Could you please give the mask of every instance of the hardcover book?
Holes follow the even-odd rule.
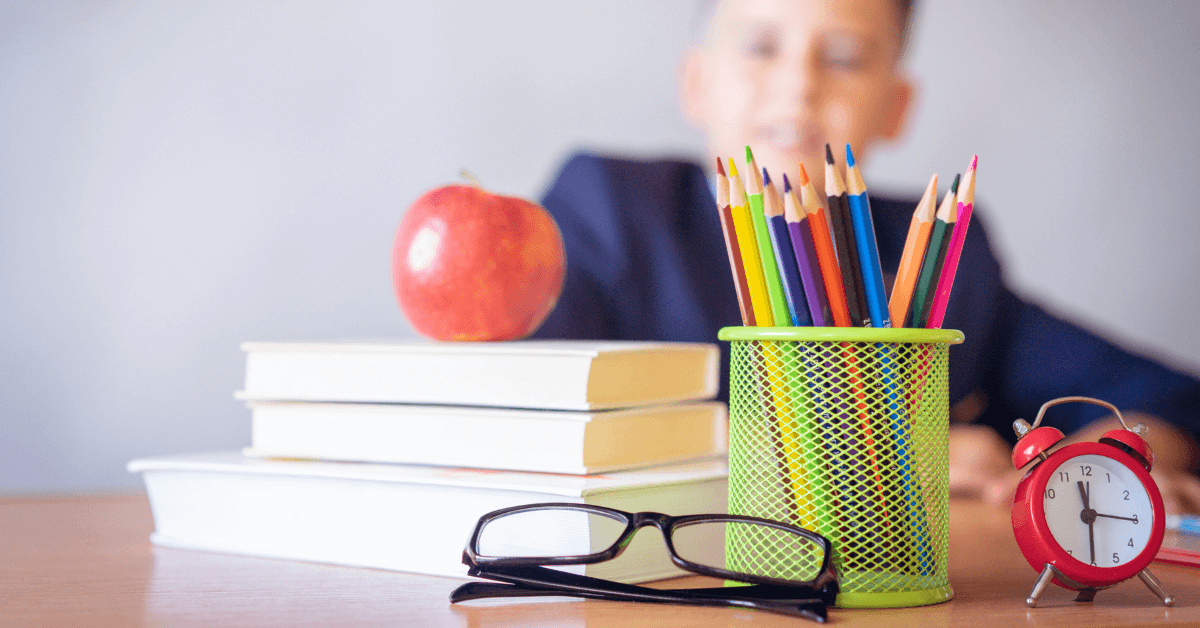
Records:
[[[244,453],[257,457],[300,458],[347,461],[426,464],[576,474],[592,474],[716,455],[726,452],[727,428],[725,405],[718,402],[685,403],[599,411],[564,411],[369,403],[353,404],[250,401],[252,413],[251,445]]]
[[[160,546],[460,577],[467,573],[460,556],[480,516],[498,508],[538,502],[562,502],[596,504],[628,511],[656,511],[674,515],[727,512],[727,468],[723,458],[595,476],[511,472],[410,465],[264,460],[246,457],[235,451],[144,458],[128,463],[128,471],[143,474],[156,526],[150,540]],[[638,534],[623,555],[612,561],[566,568],[578,573],[625,582],[640,582],[684,574],[670,563],[661,535],[648,530]],[[723,540],[714,539],[708,560],[721,562],[724,550]]]
[[[718,390],[719,354],[716,345],[699,343],[591,341],[436,342],[422,341],[391,343],[243,343],[247,356],[245,387],[238,397],[249,400],[444,404],[566,410],[596,410],[714,398]]]

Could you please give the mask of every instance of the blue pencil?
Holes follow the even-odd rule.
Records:
[[[801,283],[799,270],[796,263],[793,246],[784,216],[783,205],[775,185],[771,182],[768,172],[764,167],[763,172],[764,200],[764,213],[776,260],[783,286],[785,298],[793,326],[812,326],[813,322],[810,314],[808,301]]]
[[[846,183],[848,198],[863,280],[863,285],[872,327],[891,327],[887,298],[884,286],[874,226],[867,191],[859,169],[856,164],[849,143],[846,147],[847,171]]]
[[[915,563],[908,566],[918,574],[927,576],[933,568],[933,556],[928,534],[927,516],[911,463],[909,418],[903,405],[902,379],[897,371],[899,345],[876,343],[879,372],[882,376],[879,382],[886,397],[885,408],[874,408],[875,411],[885,410],[888,417],[888,425],[893,439],[891,447],[881,449],[892,458],[889,462],[895,464],[900,474],[900,484],[898,488],[903,505],[904,515],[915,547],[907,558]],[[891,327],[890,316],[867,189],[848,143],[846,149],[847,168],[846,187],[868,310],[873,327]]]
[[[1192,515],[1168,515],[1166,518],[1166,525],[1167,529],[1176,530],[1182,533],[1196,535],[1200,535],[1200,517]]]

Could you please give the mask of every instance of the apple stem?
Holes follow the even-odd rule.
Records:
[[[461,177],[465,179],[472,185],[477,188],[483,189],[479,180],[474,174],[469,171],[465,169],[461,169],[459,173]]]

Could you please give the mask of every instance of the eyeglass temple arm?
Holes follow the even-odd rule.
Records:
[[[673,594],[694,595],[707,598],[730,597],[782,600],[816,600],[821,598],[822,590],[805,586],[751,585],[728,587],[715,587],[692,589],[660,589],[618,582],[537,566],[512,566],[492,567],[474,567],[469,570],[469,575],[493,579],[536,590],[552,590],[560,592],[564,590],[598,590],[634,596],[657,595],[667,592]],[[831,593],[836,596],[835,588]]]
[[[716,588],[711,598],[691,597],[658,596],[654,599],[640,599],[635,601],[661,603],[679,603],[693,605],[750,608],[804,618],[823,624],[827,621],[827,605],[819,599],[773,599],[769,595],[747,596],[746,604],[736,604],[738,598],[726,593],[720,597],[721,588]],[[605,593],[574,590],[538,589],[509,584],[477,582],[469,582],[458,587],[451,594],[450,603],[489,598],[506,598],[546,596],[555,597],[567,596],[612,601],[634,601],[619,593]],[[663,591],[667,593],[702,593],[704,589],[675,589]],[[751,585],[755,587],[769,585]],[[736,587],[742,589],[752,587]]]
[[[810,588],[757,585],[742,587],[699,589],[657,589],[621,583],[544,568],[528,566],[484,569],[476,567],[470,570],[471,575],[496,579],[512,584],[470,583],[462,585],[451,594],[451,602],[484,597],[551,596],[569,596],[595,599],[752,608],[803,617],[819,622],[826,621],[825,602],[819,593]],[[473,595],[468,598],[459,596]]]
[[[450,603],[479,599],[513,597],[558,596],[564,595],[562,591],[550,589],[536,589],[513,584],[486,582],[468,582],[456,588],[450,595]]]
[[[700,597],[724,599],[730,597],[767,600],[792,603],[812,601],[821,602],[820,594],[797,595],[786,587],[779,587],[768,585],[749,585],[741,587],[722,587],[681,589],[649,589],[653,591],[664,591],[677,595],[683,594]],[[452,592],[450,601],[454,603],[476,599],[508,597],[563,596],[568,594],[563,589],[553,588],[537,588],[515,584],[473,581],[461,585]],[[592,595],[587,592],[573,590],[569,593],[573,596],[603,598],[601,594]]]
[[[595,589],[635,596],[653,595],[666,591],[709,598],[716,597],[731,597],[782,600],[821,600],[829,605],[833,605],[840,590],[837,575],[833,572],[824,572],[809,585],[788,586],[764,584],[744,584],[734,587],[686,589],[659,589],[623,583],[537,566],[470,566],[469,575],[482,577],[540,590],[570,588]]]

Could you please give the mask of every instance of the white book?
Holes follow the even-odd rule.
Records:
[[[249,342],[241,345],[247,356],[245,388],[238,397],[253,400],[445,404],[569,410],[594,410],[714,398],[718,390],[719,354],[716,345],[700,343],[535,340],[506,342],[276,343]]]
[[[155,522],[151,542],[161,546],[449,576],[465,577],[467,567],[460,562],[466,543],[480,516],[498,508],[538,502],[562,502],[596,504],[633,512],[656,511],[674,515],[727,512],[727,465],[720,459],[593,476],[526,473],[411,465],[263,460],[231,451],[155,457],[130,461],[128,471],[143,474]],[[644,529],[617,560],[570,568],[577,573],[626,582],[641,582],[683,574],[669,561],[661,536],[655,529]],[[712,543],[710,560],[719,562],[723,556],[723,542]]]
[[[686,403],[600,411],[565,411],[369,403],[357,404],[253,401],[248,404],[252,411],[251,445],[244,453],[257,457],[298,458],[366,462],[426,464],[572,474],[591,474],[681,461],[725,453],[727,426],[725,404],[717,402]]]

